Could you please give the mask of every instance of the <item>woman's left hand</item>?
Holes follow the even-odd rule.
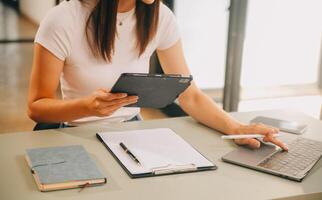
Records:
[[[249,125],[241,125],[237,128],[235,129],[234,134],[260,134],[265,136],[263,139],[264,142],[269,142],[274,144],[282,148],[283,150],[288,151],[288,147],[282,142],[275,137],[274,138],[274,134],[277,134],[279,131],[279,129],[261,124],[251,124]],[[236,144],[241,145],[247,145],[255,149],[260,147],[261,143],[256,139],[251,138],[247,138],[245,139],[236,139],[234,140]]]

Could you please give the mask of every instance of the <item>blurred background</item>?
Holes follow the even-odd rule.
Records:
[[[227,111],[245,111],[287,108],[301,111],[315,118],[320,118],[322,98],[322,0],[204,0],[200,1],[190,0],[166,0],[163,2],[170,7],[176,15],[182,38],[187,61],[197,84],[204,91]],[[55,0],[0,0],[0,133],[31,130],[35,124],[26,115],[28,86],[33,54],[33,40],[39,24],[48,11],[60,2]],[[175,102],[163,110],[143,109],[142,114],[145,120],[186,115]],[[151,73],[162,72],[155,56],[151,61]]]

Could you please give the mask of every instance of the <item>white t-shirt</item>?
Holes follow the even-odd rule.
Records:
[[[119,77],[121,73],[149,73],[149,61],[152,54],[156,49],[164,50],[171,47],[179,40],[180,36],[174,15],[168,7],[161,3],[160,9],[158,29],[155,38],[151,41],[142,56],[138,57],[138,51],[136,48],[136,35],[135,28],[136,24],[135,9],[125,13],[118,13],[117,17],[118,21],[122,21],[122,25],[117,24],[117,36],[115,40],[115,52],[112,57],[112,62],[110,63],[94,57],[88,44],[85,32],[85,24],[92,9],[87,5],[83,5],[79,0],[73,0],[63,2],[51,10],[41,23],[34,42],[41,45],[52,53],[61,60],[66,61],[62,72],[60,81],[63,99],[70,99],[79,98],[90,94],[94,91],[101,88],[110,89]],[[140,108],[131,108],[123,107],[110,116],[102,118],[94,117],[80,119],[69,123],[78,125],[83,123],[96,122],[119,122],[131,119],[140,112]]]

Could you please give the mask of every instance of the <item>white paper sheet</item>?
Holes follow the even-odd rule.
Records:
[[[213,167],[214,165],[189,144],[185,141],[173,131],[171,129],[163,128],[158,129],[152,129],[116,132],[112,132],[98,133],[106,144],[129,171],[133,174],[151,173],[154,168],[169,166],[182,166],[194,164],[197,167]],[[141,166],[131,159],[129,155],[121,148],[120,144],[121,142],[125,144],[130,151],[137,157],[141,164]]]

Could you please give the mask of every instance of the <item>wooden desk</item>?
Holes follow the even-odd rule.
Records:
[[[220,134],[197,123],[189,117],[177,118],[117,124],[103,127],[92,126],[37,132],[28,132],[4,134],[0,134],[0,157],[1,163],[0,180],[0,200],[18,199],[29,200],[73,199],[77,200],[88,199],[109,199],[118,200],[129,199],[133,200],[184,199],[200,199],[204,200],[223,199],[269,199],[276,198],[299,199],[313,198],[322,199],[322,161],[318,163],[307,177],[300,183],[222,162],[220,157],[237,147],[233,142],[220,139]],[[195,147],[218,166],[218,170],[194,173],[172,175],[137,179],[131,179],[102,144],[95,137],[96,131],[123,130],[152,128],[169,127]],[[63,145],[73,145],[82,144],[92,156],[102,171],[106,175],[108,182],[104,186],[88,188],[79,193],[77,189],[43,193],[38,191],[24,157],[25,149],[30,148]],[[297,112],[283,110],[273,111],[250,112],[244,113],[231,113],[234,117],[246,123],[259,114],[288,120],[294,120],[310,125],[304,136],[322,141],[322,122]]]

